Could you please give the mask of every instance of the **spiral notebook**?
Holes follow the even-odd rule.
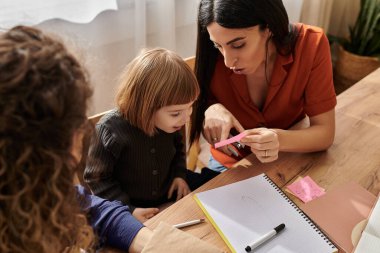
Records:
[[[241,181],[207,191],[195,194],[194,198],[210,221],[221,236],[232,252],[238,252],[245,253],[245,247],[283,222],[286,226],[284,230],[267,242],[263,244],[253,252],[300,253],[326,253],[339,252],[335,246],[318,228],[282,191],[267,175],[262,174],[257,176]]]

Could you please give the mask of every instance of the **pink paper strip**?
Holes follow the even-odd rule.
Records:
[[[325,193],[324,189],[320,187],[308,176],[306,176],[306,177],[289,185],[287,187],[291,192],[305,203],[306,203],[312,200],[325,194]]]
[[[225,140],[221,141],[217,143],[215,143],[215,148],[217,148],[230,144],[234,142],[238,142],[239,141],[244,137],[246,136],[246,133],[244,132],[241,133],[235,136]]]

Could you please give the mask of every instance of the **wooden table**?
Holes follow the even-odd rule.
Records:
[[[344,114],[364,121],[368,123],[373,124],[380,127],[380,68],[379,68],[373,72],[369,75],[351,87],[338,96],[338,104],[336,110]]]
[[[153,230],[161,221],[170,224],[174,224],[205,216],[193,199],[194,193],[211,189],[251,177],[265,172],[283,191],[285,186],[292,182],[299,176],[309,175],[319,185],[328,191],[350,181],[355,181],[374,194],[378,194],[380,190],[380,69],[379,69],[338,96],[338,105],[336,109],[336,134],[334,143],[328,151],[304,154],[290,153],[281,153],[277,161],[267,164],[262,164],[252,155],[242,160],[231,169],[218,176],[149,220],[144,224]],[[183,229],[227,252],[231,252],[211,224],[207,222]],[[296,204],[300,204],[299,200],[290,195],[288,195]]]

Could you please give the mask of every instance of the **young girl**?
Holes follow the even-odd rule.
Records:
[[[149,208],[165,203],[172,197],[177,200],[188,194],[190,190],[198,186],[190,187],[186,181],[186,175],[192,173],[186,169],[182,137],[179,131],[189,119],[192,112],[192,106],[199,93],[199,88],[194,74],[181,57],[170,51],[158,48],[143,52],[130,63],[122,76],[120,88],[117,94],[117,108],[102,117],[96,128],[96,135],[93,139],[90,149],[87,165],[83,177],[95,195],[108,199],[119,200],[129,205],[135,217],[142,222],[158,213],[158,208]]]

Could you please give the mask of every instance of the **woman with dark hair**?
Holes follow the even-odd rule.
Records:
[[[336,98],[333,83],[329,44],[324,32],[319,28],[302,24],[290,24],[282,0],[201,0],[198,15],[198,33],[195,70],[201,91],[197,106],[192,118],[191,141],[197,139],[202,131],[207,141],[212,145],[242,131],[243,137],[240,142],[217,149],[211,147],[210,168],[219,171],[224,170],[252,151],[262,163],[277,160],[279,152],[310,152],[324,150],[333,144],[335,132],[335,112]]]

